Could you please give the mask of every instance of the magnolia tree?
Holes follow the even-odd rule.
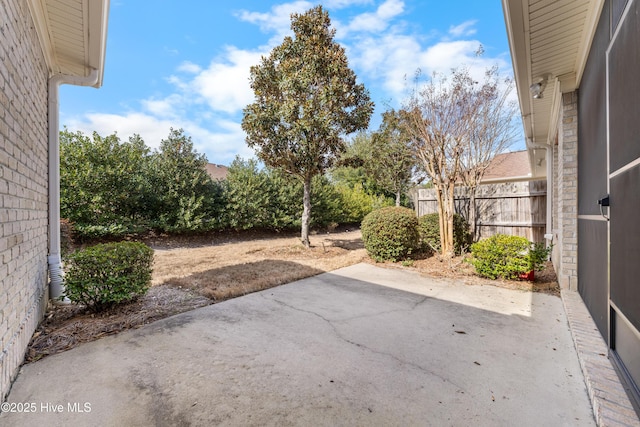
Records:
[[[250,73],[250,83],[255,95],[255,101],[244,109],[242,128],[247,133],[246,143],[256,150],[258,156],[267,166],[279,169],[299,179],[303,184],[303,207],[301,233],[302,244],[309,247],[309,229],[311,210],[311,183],[314,176],[322,174],[329,168],[345,149],[344,136],[367,127],[374,106],[364,85],[356,83],[356,74],[349,68],[344,48],[334,41],[335,30],[331,28],[328,14],[320,5],[302,14],[293,14],[291,26],[294,36],[285,38],[282,44],[273,49],[268,57],[263,57],[260,64],[252,67]]]
[[[491,159],[510,145],[514,135],[513,119],[516,109],[507,99],[512,86],[510,81],[501,83],[497,67],[487,70],[482,82],[476,81],[466,68],[456,68],[447,76],[433,74],[425,85],[414,90],[407,101],[402,112],[403,121],[407,131],[411,135],[413,152],[423,165],[424,169],[435,189],[440,219],[441,251],[444,256],[454,255],[453,216],[455,212],[454,195],[455,186],[463,183],[472,188],[473,200],[475,204],[475,191]],[[471,209],[475,215],[475,205]]]

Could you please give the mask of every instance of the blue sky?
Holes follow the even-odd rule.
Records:
[[[303,12],[320,3],[328,10],[339,43],[346,49],[350,66],[369,91],[376,107],[369,129],[378,129],[381,113],[389,106],[398,108],[404,100],[406,75],[410,80],[418,68],[428,75],[434,71],[447,72],[453,67],[463,65],[479,76],[488,67],[497,64],[505,74],[512,74],[512,69],[500,1],[456,0],[328,0],[324,2],[252,0],[157,0],[153,2],[134,0],[111,0],[104,83],[101,89],[65,86],[61,90],[61,125],[90,134],[93,130],[105,136],[116,131],[123,140],[138,132],[150,147],[156,148],[171,128],[183,128],[192,139],[197,150],[205,154],[210,162],[228,165],[237,154],[247,159],[254,154],[246,145],[241,127],[242,109],[254,99],[248,83],[249,67],[255,65],[290,33],[290,13]],[[486,52],[481,58],[474,55],[480,44]]]

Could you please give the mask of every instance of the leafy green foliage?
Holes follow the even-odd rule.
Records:
[[[471,245],[472,257],[469,261],[475,268],[478,275],[494,279],[498,278],[513,279],[518,278],[519,274],[524,273],[541,268],[549,254],[550,248],[546,248],[541,243],[533,244],[524,237],[498,234],[485,239]]]
[[[71,133],[65,130],[61,135],[63,151],[62,162],[62,216],[69,219],[78,242],[96,239],[121,239],[129,235],[155,229],[176,233],[228,228],[239,229],[261,228],[278,230],[301,227],[303,184],[280,169],[260,168],[256,160],[235,159],[229,169],[227,180],[220,182],[211,180],[205,171],[206,158],[195,151],[191,139],[180,130],[171,130],[169,137],[163,141],[159,150],[152,154],[138,135],[123,143],[115,134],[105,138],[95,133],[91,139],[79,132]],[[324,175],[317,175],[311,180],[312,203],[314,214],[310,222],[313,226],[321,227],[336,223],[359,223],[372,208],[389,204],[385,199],[366,193],[361,186],[349,188],[336,184]]]
[[[272,183],[267,172],[259,169],[256,161],[252,159],[245,161],[237,156],[229,168],[225,185],[225,197],[227,205],[227,225],[236,230],[255,228],[263,228],[271,225],[270,216],[270,206],[273,200]]]
[[[204,169],[207,163],[206,156],[195,151],[190,137],[184,134],[182,129],[177,130],[171,129],[168,138],[161,141],[159,151],[153,155],[153,169],[155,176],[155,190],[159,198],[159,210],[158,215],[161,228],[168,231],[192,231],[212,228],[207,222],[209,212],[205,199],[213,196],[216,192],[216,186]]]
[[[115,133],[104,138],[95,132],[91,139],[80,132],[72,133],[65,129],[60,134],[61,168],[61,216],[78,225],[88,225],[109,227],[116,223],[125,228],[145,217],[149,206],[154,206],[155,194],[148,174],[149,166],[149,150],[138,136],[131,137],[128,142],[122,142]]]
[[[377,200],[377,196],[372,196],[366,193],[360,184],[358,184],[351,188],[345,185],[340,185],[336,186],[336,189],[340,195],[341,205],[341,214],[339,222],[351,224],[361,223],[365,216],[371,212]]]
[[[416,167],[417,161],[413,154],[410,143],[411,138],[402,124],[400,114],[392,109],[383,113],[383,120],[378,131],[373,134],[370,140],[370,147],[365,151],[367,154],[364,162],[365,168],[374,179],[377,184],[396,195],[396,206],[400,206],[401,196],[410,188]]]
[[[303,184],[302,242],[308,246],[308,228],[311,217],[311,182],[314,177],[322,174],[344,150],[343,135],[366,128],[374,107],[364,86],[356,83],[356,76],[349,67],[344,49],[334,41],[335,30],[330,28],[330,18],[320,5],[302,14],[293,14],[291,26],[295,37],[288,37],[256,66],[251,67],[250,85],[255,95],[255,101],[244,109],[242,128],[247,134],[247,144],[256,150],[259,158],[269,167],[278,169],[299,179]]]
[[[123,224],[113,223],[115,224],[105,225],[76,224],[74,228],[79,237],[79,240],[84,241],[95,239],[116,239],[124,237],[127,235],[132,233],[145,231],[144,227],[136,228],[131,225],[128,226]]]
[[[370,172],[368,162],[369,157],[371,157],[372,143],[371,145],[372,134],[367,131],[360,131],[355,134],[351,140],[347,142],[345,150],[336,164],[331,170],[331,177],[336,182],[347,185],[352,188],[357,185],[361,185],[367,193],[379,195],[388,192],[378,184],[375,177]],[[364,166],[367,161],[367,167]]]
[[[60,239],[61,253],[63,257],[72,252],[73,248],[75,235],[74,231],[74,227],[72,223],[66,219],[60,219]]]
[[[529,253],[530,266],[530,270],[538,271],[543,269],[546,262],[549,258],[553,247],[553,245],[546,247],[545,243],[537,242],[538,243],[533,243]]]
[[[300,227],[300,218],[302,210],[301,202],[303,190],[302,184],[279,170],[269,169],[259,169],[256,161],[236,158],[229,168],[225,189],[227,223],[231,228],[239,229],[263,228],[276,230]],[[324,176],[315,176],[312,181],[313,205],[314,214],[311,224],[315,226],[324,226],[336,222],[344,222],[343,215],[351,215],[349,210],[344,207],[343,193]]]
[[[362,235],[365,247],[370,256],[377,261],[383,261],[390,260],[395,262],[408,256],[419,247],[418,220],[413,210],[407,208],[394,206],[374,210],[365,217],[361,226]]]
[[[61,216],[73,222],[78,239],[121,237],[155,228],[165,231],[184,231],[205,230],[224,225],[220,221],[223,205],[221,184],[212,181],[205,170],[206,158],[194,150],[192,140],[181,131],[171,129],[169,137],[162,141],[159,152],[152,153],[139,136],[135,135],[124,143],[115,133],[104,138],[95,132],[91,139],[80,132],[72,133],[66,130],[60,132],[61,150]]]
[[[72,301],[85,305],[93,311],[101,311],[113,305],[130,301],[146,293],[150,285],[153,259],[153,250],[142,243],[128,242],[119,242],[96,245],[70,254],[66,260],[65,273],[65,296]]]
[[[439,252],[441,248],[440,240],[440,234],[439,213],[425,214],[419,218],[419,229],[422,245],[427,250],[433,252]],[[454,227],[453,231],[454,237],[454,248],[456,254],[460,254],[467,250],[471,242],[466,220],[460,214],[454,214]]]

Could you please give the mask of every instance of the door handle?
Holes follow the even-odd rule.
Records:
[[[610,199],[609,195],[606,196],[598,200],[598,203],[600,210],[601,215],[608,221],[609,221],[609,217],[603,213],[603,207],[610,207]]]

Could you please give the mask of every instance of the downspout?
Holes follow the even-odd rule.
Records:
[[[546,219],[546,229],[544,237],[545,237],[547,248],[553,244],[553,224],[552,220],[553,216],[553,197],[554,193],[553,188],[554,184],[553,179],[554,172],[553,167],[553,148],[550,144],[546,151],[547,184]]]
[[[95,86],[99,80],[99,73],[97,69],[91,69],[90,75],[83,77],[73,76],[62,74],[56,74],[49,78],[48,95],[48,131],[49,159],[48,165],[49,185],[49,252],[48,259],[50,282],[50,299],[59,300],[64,296],[64,274],[61,257],[60,222],[60,161],[59,120],[59,88],[61,84],[69,84],[83,86]]]

